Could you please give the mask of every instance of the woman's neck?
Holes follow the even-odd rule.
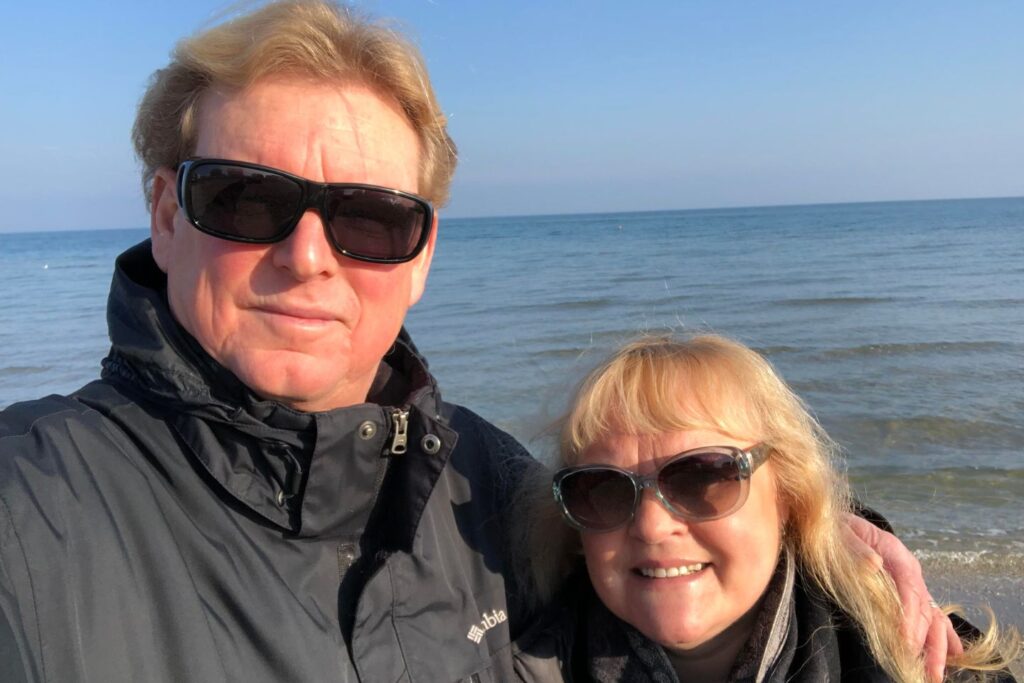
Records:
[[[723,631],[706,642],[692,648],[685,649],[665,648],[671,664],[681,682],[690,682],[725,683],[742,649],[749,638],[761,607],[763,600],[759,600],[750,610]]]

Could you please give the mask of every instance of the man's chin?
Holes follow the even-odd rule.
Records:
[[[373,378],[353,378],[335,363],[330,363],[304,353],[280,352],[252,354],[228,366],[245,385],[262,398],[275,401],[304,412],[321,412],[364,402]]]

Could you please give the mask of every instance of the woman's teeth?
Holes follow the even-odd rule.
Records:
[[[698,563],[689,565],[677,567],[661,568],[639,568],[640,575],[650,578],[668,578],[688,575],[699,571],[705,567],[706,563]]]

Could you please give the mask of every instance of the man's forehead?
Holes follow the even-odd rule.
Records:
[[[210,89],[200,102],[196,154],[244,160],[279,167],[315,180],[366,182],[393,186],[398,182],[403,190],[416,191],[420,156],[419,140],[395,101],[360,83],[339,84],[299,80],[278,80],[260,81],[242,90]],[[382,174],[393,178],[388,183],[371,179]]]

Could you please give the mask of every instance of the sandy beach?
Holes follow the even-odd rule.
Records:
[[[1024,567],[1015,575],[979,575],[977,569],[959,572],[944,562],[940,567],[930,563],[925,559],[923,565],[929,588],[938,602],[945,604],[954,603],[962,606],[968,619],[980,627],[989,622],[982,606],[990,607],[1001,625],[1011,625],[1024,633]],[[1012,668],[1018,680],[1024,681],[1024,661],[1018,660]]]

